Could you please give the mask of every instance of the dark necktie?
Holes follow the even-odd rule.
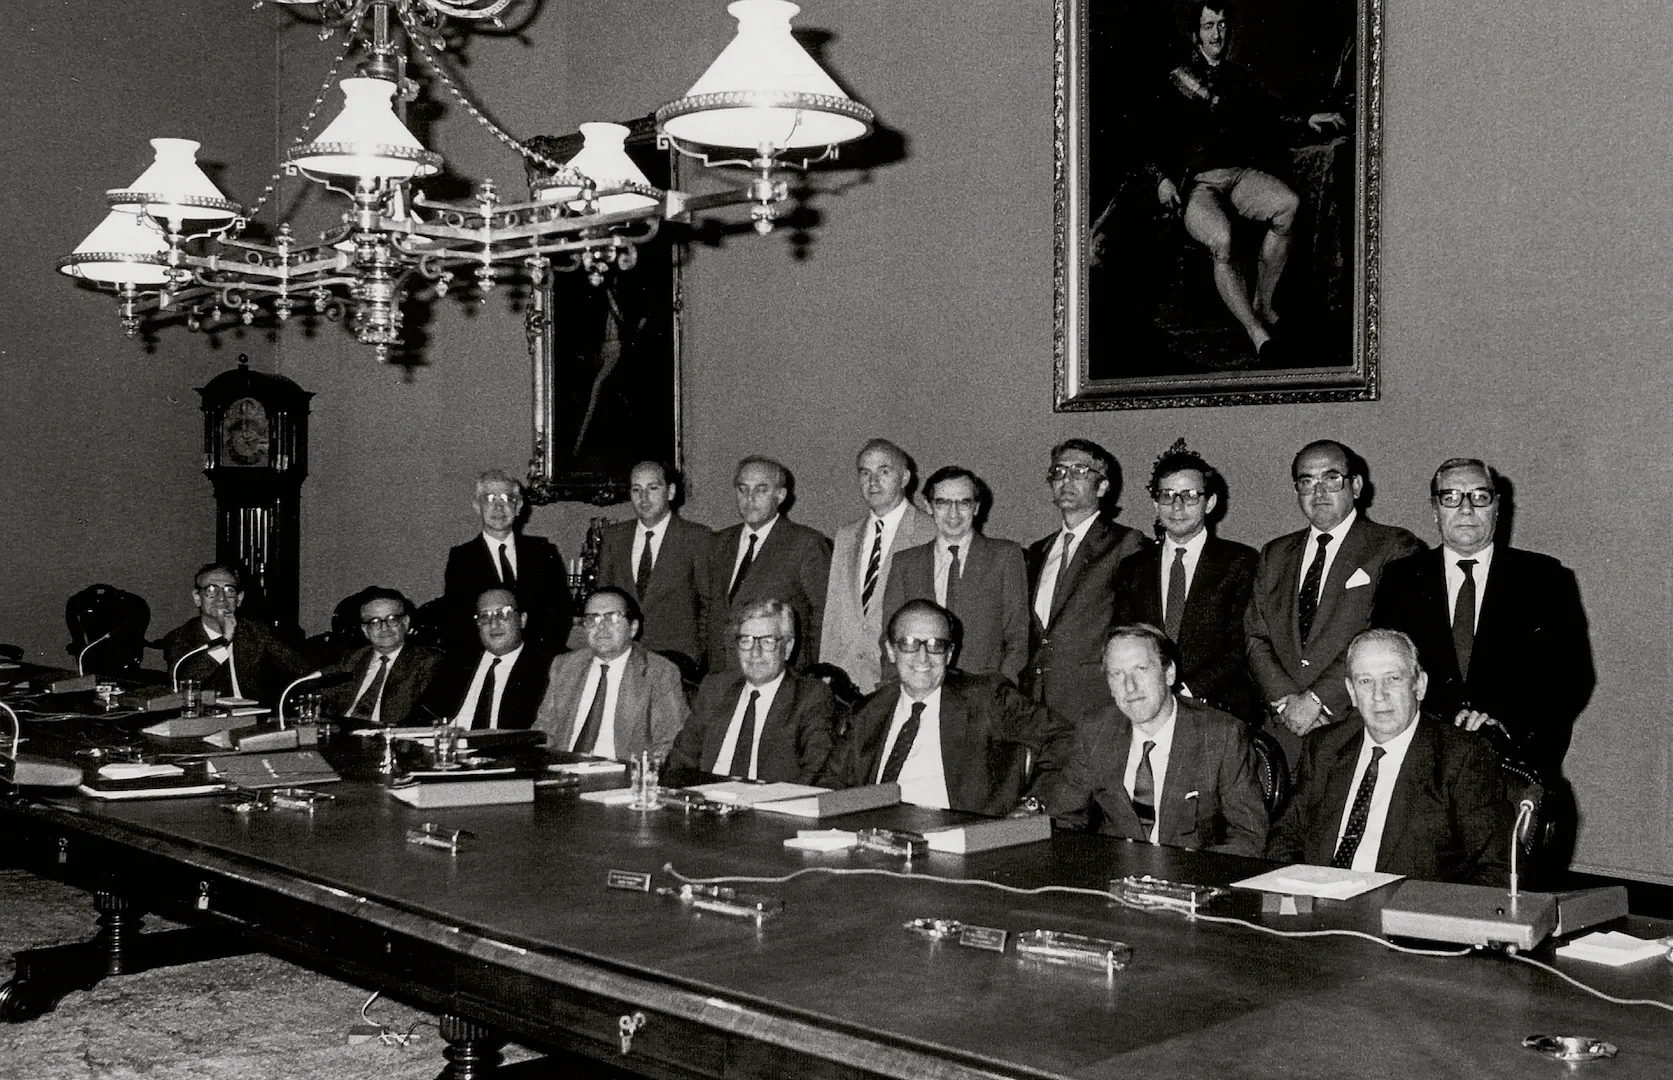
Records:
[[[958,588],[962,575],[959,545],[949,545],[950,562],[948,567],[945,594],[945,607],[950,611],[956,610],[956,605],[958,594]]]
[[[882,551],[883,523],[881,519],[875,521],[874,539],[865,573],[861,597],[863,609],[869,610],[869,604],[876,590],[880,569]]]
[[[1145,840],[1150,840],[1156,820],[1156,800],[1153,769],[1149,755],[1155,746],[1155,741],[1147,741],[1143,744],[1141,756],[1135,775],[1132,804],[1143,831]]]
[[[883,769],[880,782],[897,782],[908,755],[917,735],[925,706],[923,702],[912,702],[909,718],[902,727]]]
[[[1304,646],[1308,640],[1318,610],[1320,589],[1326,558],[1326,549],[1333,537],[1328,533],[1321,533],[1317,540],[1317,547],[1314,557],[1305,574],[1297,601],[1297,623],[1300,640]]]
[[[371,683],[358,700],[350,714],[350,718],[355,720],[370,721],[373,717],[382,694],[389,670],[389,656],[379,654],[379,670]]]
[[[635,582],[635,590],[638,597],[642,602],[648,586],[653,567],[653,554],[652,543],[654,539],[654,532],[648,530],[644,535],[643,549],[637,567]]]
[[[1187,592],[1187,573],[1185,563],[1185,548],[1176,546],[1173,561],[1170,569],[1165,599],[1164,628],[1167,636],[1178,644]]]
[[[502,583],[507,589],[515,589],[517,583],[516,574],[512,566],[507,550],[507,543],[501,542],[499,548],[499,559],[500,575]]]
[[[1472,573],[1477,561],[1473,559],[1461,559],[1457,564],[1464,575],[1457,597],[1452,620],[1452,635],[1461,679],[1467,680],[1473,647],[1476,613],[1476,583]]]
[[[493,702],[496,685],[496,670],[502,660],[496,656],[488,666],[470,725],[473,730],[487,729],[493,726],[494,713]]]
[[[1331,867],[1350,869],[1356,853],[1365,833],[1373,794],[1378,778],[1379,762],[1385,753],[1384,747],[1372,747],[1370,760],[1355,796],[1342,837],[1331,861]]]
[[[725,775],[750,778],[750,770],[757,720],[757,705],[760,694],[757,690],[752,689],[745,709],[731,761]]]
[[[746,551],[736,570],[734,577],[728,592],[728,601],[734,599],[741,585],[753,563],[758,538],[757,534],[752,532],[749,536]]]
[[[591,754],[595,748],[603,723],[608,687],[608,664],[600,664],[599,675],[596,689],[581,730],[572,748],[574,752],[581,754]]]

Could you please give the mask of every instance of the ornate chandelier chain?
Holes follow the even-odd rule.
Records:
[[[340,69],[356,46],[351,36],[345,40],[344,48],[334,59],[312,103],[296,136],[292,141],[292,145],[302,145],[310,132],[313,123],[326,103],[328,95],[337,82]],[[252,222],[276,189],[277,184],[286,175],[286,168],[282,163],[270,176],[259,197],[246,216]]]

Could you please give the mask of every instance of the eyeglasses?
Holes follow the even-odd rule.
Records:
[[[1458,508],[1467,500],[1470,506],[1477,508],[1483,508],[1492,504],[1497,498],[1496,490],[1486,488],[1476,488],[1465,491],[1447,489],[1436,492],[1434,497],[1441,506],[1449,508]]]
[[[1300,494],[1310,494],[1316,489],[1321,489],[1326,492],[1333,493],[1342,491],[1347,483],[1348,477],[1336,471],[1331,471],[1319,476],[1303,476],[1295,478],[1294,483],[1295,490]]]
[[[519,505],[522,501],[521,495],[514,493],[506,494],[502,493],[488,493],[479,497],[479,501],[492,505],[508,506]]]
[[[487,626],[496,622],[513,622],[519,613],[517,608],[507,606],[495,610],[478,612],[473,619],[478,626]]]
[[[734,639],[740,651],[752,651],[757,649],[767,652],[776,651],[781,644],[788,639],[780,635],[761,635],[737,634]]]
[[[949,639],[934,637],[897,637],[892,642],[897,653],[908,655],[915,655],[921,652],[926,652],[931,656],[938,657],[945,656],[953,645]]]
[[[238,586],[213,584],[199,587],[198,591],[206,596],[225,597],[230,597],[238,595],[240,591]]]
[[[977,500],[972,498],[957,499],[941,498],[933,498],[930,505],[937,511],[947,511],[955,508],[967,512],[973,510],[977,504]]]
[[[1048,469],[1047,476],[1048,482],[1056,482],[1071,478],[1078,481],[1087,479],[1090,475],[1103,478],[1107,475],[1101,470],[1093,466],[1079,463],[1071,464],[1054,464]]]
[[[407,620],[407,615],[398,615],[365,619],[361,621],[362,626],[369,629],[390,629],[402,624]]]
[[[1197,506],[1203,501],[1206,495],[1204,491],[1192,489],[1186,489],[1175,491],[1158,491],[1153,493],[1153,499],[1158,505]]]
[[[600,625],[612,625],[618,622],[627,621],[628,617],[626,612],[618,610],[611,610],[602,612],[587,613],[582,615],[580,620],[584,627],[592,627]]]

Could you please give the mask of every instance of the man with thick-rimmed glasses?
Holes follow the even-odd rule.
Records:
[[[403,593],[389,588],[371,587],[359,594],[360,629],[368,644],[355,650],[327,670],[349,674],[350,681],[332,691],[329,700],[333,713],[349,718],[354,723],[406,726],[442,660],[440,651],[407,641],[410,627],[410,605]]]
[[[692,773],[732,776],[753,780],[812,783],[820,776],[830,755],[839,719],[839,707],[826,683],[788,669],[798,632],[795,609],[783,601],[769,598],[743,606],[731,629],[739,670],[709,675],[697,692],[691,716],[674,741],[664,774],[671,783],[684,783]]]
[[[885,685],[858,706],[849,734],[832,757],[824,782],[844,788],[893,781],[901,786],[903,801],[920,805],[997,815],[1013,812],[1023,797],[1047,785],[1061,766],[1073,738],[1073,727],[1042,704],[1032,702],[998,675],[973,676],[947,670],[953,647],[951,614],[930,600],[913,600],[894,613],[887,628],[886,656],[899,680]],[[1033,753],[1034,773],[1030,779],[1018,766],[1026,750]]]
[[[524,630],[529,617],[520,610],[515,595],[508,589],[494,588],[484,591],[475,601],[473,618],[480,648],[471,653],[451,652],[420,703],[417,715],[424,720],[450,722],[459,727],[479,729],[529,729],[546,688],[553,654],[539,644],[525,639]]]
[[[580,622],[586,639],[583,647],[559,657],[550,665],[550,680],[533,726],[547,733],[551,748],[590,756],[630,761],[646,750],[658,761],[665,757],[690,713],[678,667],[671,661],[647,649],[637,641],[644,620],[633,594],[615,587],[603,587],[588,597]]]
[[[1360,458],[1340,442],[1320,440],[1303,447],[1292,461],[1291,477],[1298,505],[1310,526],[1267,543],[1261,554],[1252,595],[1244,620],[1249,667],[1273,722],[1267,726],[1282,746],[1293,773],[1299,758],[1302,737],[1312,730],[1342,720],[1350,704],[1345,681],[1345,653],[1350,640],[1369,625],[1377,585],[1385,566],[1395,559],[1423,550],[1421,542],[1408,530],[1372,522],[1356,505],[1365,487],[1365,468]]]
[[[221,695],[273,702],[288,682],[310,669],[304,657],[275,635],[271,628],[236,614],[244,596],[242,580],[236,569],[220,562],[202,566],[193,577],[192,598],[198,613],[164,637],[164,660],[175,679],[195,679]]]

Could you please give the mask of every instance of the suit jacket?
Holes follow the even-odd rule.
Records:
[[[1041,704],[1035,703],[998,676],[949,672],[943,684],[940,708],[941,754],[951,809],[994,815],[1007,814],[1025,792],[1017,789],[1015,766],[1019,746],[1034,750],[1036,781],[1032,790],[1043,790],[1062,764],[1073,741],[1073,725]],[[897,682],[882,687],[858,705],[848,734],[831,757],[823,782],[835,788],[873,784],[883,762],[884,746],[902,690]]]
[[[637,596],[644,618],[639,642],[652,651],[678,653],[698,664],[704,655],[704,604],[709,581],[708,560],[712,533],[705,527],[671,513],[656,530],[664,531],[645,594]],[[636,519],[609,525],[603,532],[598,569],[598,585],[615,587],[635,596],[637,570],[632,549],[639,524]]]
[[[385,680],[378,717],[381,723],[397,726],[406,726],[444,658],[438,650],[407,642],[391,666]],[[359,689],[369,670],[376,662],[376,651],[369,644],[356,650],[324,669],[329,673],[347,673],[351,680],[329,692],[328,706],[336,715],[346,715],[353,706]]]
[[[566,649],[570,627],[571,609],[567,569],[557,547],[545,537],[525,535],[514,531],[517,568],[516,593],[521,610],[529,616],[523,637],[554,652]],[[476,602],[482,592],[502,585],[496,559],[480,535],[450,550],[445,572],[444,594],[453,613],[451,633],[447,635],[448,650],[473,654],[480,648],[473,621]]]
[[[1243,621],[1253,587],[1258,556],[1252,548],[1210,535],[1203,546],[1185,603],[1177,643],[1183,658],[1177,675],[1193,696],[1257,725],[1265,719],[1265,711],[1248,673]],[[1117,572],[1114,623],[1140,622],[1164,626],[1164,561],[1167,543],[1146,549],[1123,562]]]
[[[1261,552],[1252,596],[1244,618],[1248,664],[1264,704],[1311,689],[1330,712],[1332,721],[1339,722],[1351,708],[1345,684],[1345,651],[1354,636],[1369,626],[1378,582],[1385,566],[1397,558],[1423,550],[1421,542],[1406,529],[1378,524],[1361,512],[1345,534],[1323,583],[1310,639],[1303,648],[1297,624],[1297,602],[1309,532],[1306,528],[1270,541]],[[1301,752],[1300,740],[1281,724],[1268,725],[1293,767]],[[1348,582],[1357,578],[1360,583],[1349,589]]]
[[[1515,815],[1493,752],[1480,735],[1453,726],[1450,718],[1422,716],[1393,790],[1375,869],[1420,879],[1498,886],[1507,885],[1509,849]],[[1356,712],[1352,721],[1317,729],[1305,737],[1297,785],[1290,803],[1270,834],[1267,857],[1278,861],[1328,865],[1334,853],[1339,830],[1355,793],[1350,790],[1365,731]]]
[[[1025,558],[1019,544],[972,533],[968,551],[963,553],[963,570],[953,611],[960,623],[962,638],[957,656],[957,668],[971,674],[998,673],[1016,683],[1027,663],[1029,644],[1029,590]],[[913,599],[935,600],[935,544],[934,540],[899,553],[882,608],[891,613]]]
[[[312,669],[306,657],[276,636],[271,628],[252,620],[237,617],[232,644],[232,657],[243,695],[266,702],[275,701],[288,683]],[[217,662],[205,652],[198,652],[182,662],[176,674],[179,679],[197,679],[204,687],[214,689],[222,696],[232,696],[232,677],[226,665]],[[165,663],[171,672],[175,672],[175,664],[209,641],[200,617],[196,615],[166,635],[163,646]]]
[[[508,674],[497,670],[495,676],[506,680],[499,706],[498,727],[502,729],[529,729],[546,690],[553,652],[532,642],[526,642]],[[438,667],[429,686],[419,701],[418,716],[422,722],[455,716],[463,703],[482,655],[480,646],[474,653],[452,652]]]
[[[1102,651],[1114,611],[1116,570],[1124,559],[1144,549],[1151,542],[1137,531],[1099,518],[1092,524],[1054,587],[1051,624],[1043,627],[1033,609],[1043,568],[1061,529],[1032,544],[1027,552],[1031,643],[1031,658],[1024,672],[1024,687],[1035,697],[1074,723],[1109,704],[1109,694],[1102,666]]]
[[[760,547],[733,600],[727,599],[740,538],[745,528],[741,523],[715,533],[711,546],[707,625],[708,641],[707,658],[709,671],[738,671],[736,650],[727,639],[727,629],[739,609],[756,600],[777,599],[787,602],[797,611],[800,638],[793,664],[798,670],[805,669],[821,651],[820,637],[831,557],[831,542],[821,533],[796,523],[781,515]]]
[[[882,679],[879,641],[887,618],[895,609],[886,602],[887,589],[895,579],[894,561],[902,551],[935,538],[934,518],[909,502],[905,512],[881,560],[878,582],[869,612],[862,607],[861,596],[872,545],[870,514],[841,527],[835,534],[817,656],[820,662],[831,663],[843,669],[862,693],[870,693]]]
[[[1574,575],[1550,556],[1501,546],[1495,550],[1484,590],[1478,594],[1478,615],[1468,678],[1461,677],[1452,637],[1442,548],[1390,562],[1379,585],[1371,624],[1401,630],[1413,638],[1429,680],[1424,707],[1449,719],[1465,706],[1486,712],[1504,725],[1518,754],[1550,778],[1558,777],[1574,725],[1596,682],[1583,605]]]
[[[757,754],[757,780],[810,784],[820,776],[831,753],[839,706],[823,681],[787,671],[765,717],[756,718],[761,730]],[[719,673],[707,677],[699,689],[689,718],[673,742],[664,775],[679,784],[678,774],[698,772],[725,775],[731,764],[718,759],[740,696],[749,685],[741,674]]]
[[[627,662],[618,691],[613,730],[615,757],[621,760],[635,759],[641,751],[649,750],[653,759],[664,759],[690,714],[679,670],[671,661],[635,643],[623,659]],[[551,747],[567,751],[575,734],[575,721],[594,654],[587,650],[578,650],[559,657],[551,666],[550,680],[533,726],[547,733]]]
[[[1265,852],[1268,817],[1245,724],[1233,716],[1177,695],[1178,710],[1157,819],[1157,840],[1166,845],[1259,857]],[[1056,819],[1065,825],[1143,842],[1147,841],[1123,782],[1133,739],[1132,725],[1113,703],[1077,725],[1073,754],[1044,799]]]

